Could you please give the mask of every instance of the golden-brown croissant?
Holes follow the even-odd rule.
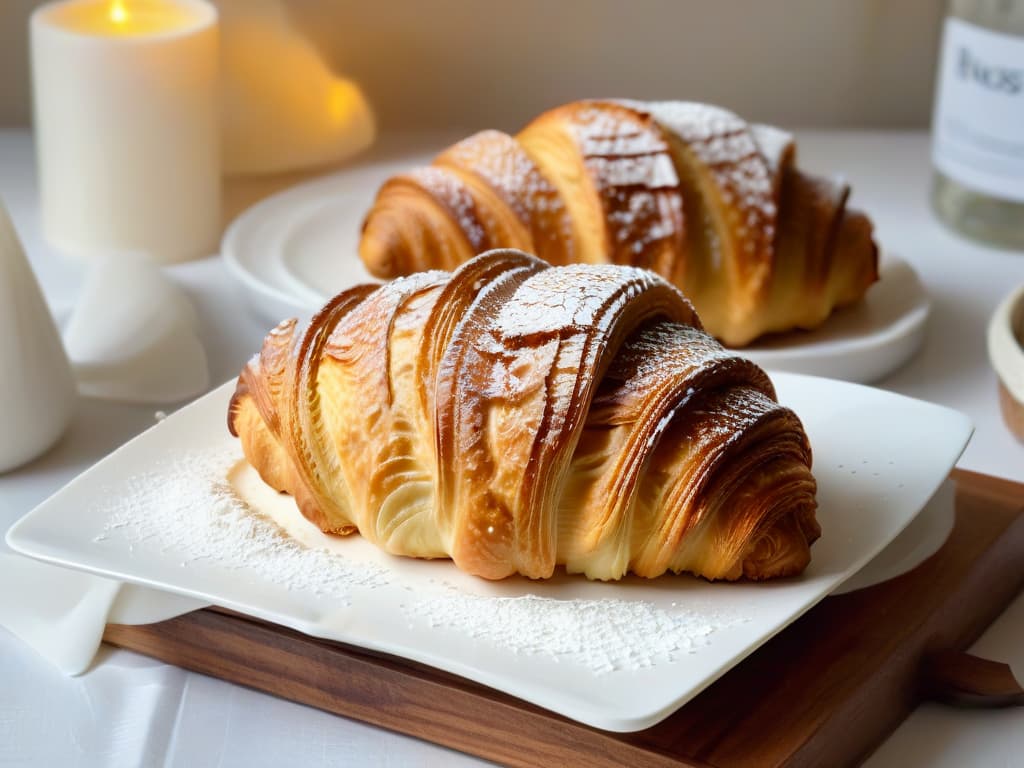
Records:
[[[496,580],[517,572],[533,578],[550,577],[558,564],[596,579],[617,579],[629,571],[647,577],[685,570],[711,579],[762,578],[797,574],[809,563],[809,545],[819,536],[810,449],[799,418],[776,402],[772,385],[761,368],[725,349],[701,329],[697,316],[678,290],[648,270],[612,265],[552,266],[518,251],[500,250],[481,255],[451,273],[429,270],[379,286],[357,286],[337,296],[301,330],[293,319],[278,326],[242,373],[227,416],[232,433],[240,437],[246,457],[271,487],[293,494],[303,515],[329,533],[358,532],[390,553],[427,558],[450,557],[465,571]]]
[[[540,115],[515,137],[495,131],[480,132],[441,153],[431,166],[391,178],[382,187],[364,222],[359,254],[371,273],[385,279],[429,268],[451,269],[486,249],[504,247],[527,250],[552,264],[611,263],[650,268],[678,287],[692,301],[709,332],[729,346],[744,346],[765,333],[818,327],[835,308],[858,301],[877,278],[877,252],[868,218],[846,208],[849,186],[807,175],[796,169],[793,137],[773,127],[749,124],[725,109],[687,102],[580,101]]]

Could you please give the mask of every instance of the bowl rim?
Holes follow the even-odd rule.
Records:
[[[1024,340],[1020,339],[1024,331],[1024,285],[1021,285],[1002,300],[991,316],[988,327],[987,344],[990,361],[1001,382],[1015,400],[1024,404]]]

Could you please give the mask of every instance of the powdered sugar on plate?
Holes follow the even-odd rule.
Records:
[[[217,447],[181,455],[155,465],[149,472],[128,477],[121,486],[110,488],[103,531],[92,540],[98,544],[111,539],[120,539],[141,556],[153,548],[162,555],[173,554],[182,568],[212,562],[218,567],[246,573],[285,588],[324,596],[340,604],[349,604],[352,590],[358,587],[377,587],[389,583],[388,571],[374,563],[353,563],[326,550],[308,547],[292,538],[273,520],[254,509],[238,495],[228,481],[228,474],[241,457],[239,446],[233,440]]]
[[[680,655],[695,653],[710,642],[709,638],[715,631],[744,622],[745,618],[707,611],[665,610],[648,601],[613,599],[583,599],[559,600],[530,594],[516,597],[494,597],[454,593],[403,604],[403,609],[408,616],[425,620],[430,627],[453,629],[517,655],[546,657],[579,665],[599,675],[617,671],[633,671],[654,666],[657,661],[675,661]]]
[[[322,596],[336,607],[353,606],[356,590],[399,587],[407,597],[398,604],[405,618],[439,632],[455,632],[473,641],[516,656],[540,657],[576,665],[598,675],[644,669],[694,653],[710,644],[714,632],[750,620],[706,605],[660,606],[649,600],[565,598],[566,578],[558,579],[559,585],[525,580],[500,583],[501,595],[477,593],[496,585],[477,581],[456,571],[450,560],[431,563],[389,557],[359,540],[327,536],[302,518],[291,500],[267,487],[242,460],[238,444],[227,440],[207,450],[185,453],[155,463],[149,471],[130,476],[111,488],[103,504],[106,523],[93,544],[126,546],[137,557],[174,557],[182,568],[210,566],[308,595]]]

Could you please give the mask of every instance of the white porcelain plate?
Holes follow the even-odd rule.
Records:
[[[271,326],[288,316],[308,317],[340,290],[359,283],[374,281],[357,257],[361,223],[383,181],[396,172],[430,162],[430,155],[413,155],[401,160],[342,172],[291,188],[261,202],[239,216],[226,231],[221,250],[230,271],[245,289],[250,302]],[[766,368],[866,383],[877,381],[901,366],[917,351],[923,339],[929,308],[926,292],[913,269],[898,257],[883,255],[880,268],[881,279],[858,305],[837,311],[819,330],[776,335],[745,349],[743,353]]]
[[[331,296],[352,285],[377,281],[364,268],[358,256],[358,243],[362,220],[372,203],[381,184],[395,173],[429,163],[432,156],[413,154],[396,161],[347,170],[295,186],[261,201],[238,216],[227,229],[220,250],[229,271],[243,287],[252,306],[271,326],[290,316],[306,317],[318,310]]]
[[[897,577],[912,570],[936,553],[947,541],[955,525],[956,517],[955,493],[956,485],[952,478],[945,481],[921,511],[901,533],[863,568],[862,568],[829,593],[834,596],[871,587]]]
[[[244,464],[229,470],[240,454],[236,441],[225,434],[225,411],[234,383],[227,384],[166,419],[84,473],[12,527],[6,541],[15,550],[36,558],[213,603],[304,632],[425,663],[492,687],[587,724],[613,731],[639,730],[663,719],[859,570],[907,527],[946,477],[970,437],[968,418],[945,408],[855,384],[780,373],[774,377],[781,401],[798,411],[814,448],[822,538],[814,545],[812,563],[800,578],[763,583],[710,583],[683,575],[600,584],[564,575],[540,583],[516,578],[494,583],[464,575],[448,561],[423,561],[387,556],[359,537],[328,539],[298,518],[291,500],[269,491]]]

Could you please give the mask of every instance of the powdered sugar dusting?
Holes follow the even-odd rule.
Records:
[[[488,248],[487,229],[481,217],[489,214],[477,207],[471,193],[454,174],[442,168],[432,166],[413,170],[409,175],[442,201],[467,238],[473,251],[478,253]]]
[[[240,459],[240,449],[234,441],[218,447],[183,455],[156,463],[150,471],[129,477],[107,495],[104,530],[93,540],[98,544],[113,538],[125,541],[132,552],[155,549],[161,554],[172,553],[183,569],[204,562],[260,578],[287,589],[326,596],[339,604],[347,604],[353,588],[383,586],[389,582],[388,573],[381,566],[365,562],[352,563],[325,550],[306,547],[289,536],[272,520],[252,508],[236,493],[227,480],[229,471]]]
[[[409,617],[425,620],[432,628],[446,628],[467,634],[474,639],[520,656],[539,656],[577,664],[599,675],[620,671],[634,671],[651,667],[662,661],[670,662],[685,654],[692,654],[710,643],[710,637],[717,631],[750,620],[738,616],[706,610],[693,612],[679,608],[665,611],[649,601],[630,601],[618,599],[586,599],[560,600],[531,595],[498,598],[452,593],[404,604],[403,609]]]
[[[594,157],[603,156],[611,158],[636,157],[659,154],[667,150],[667,145],[657,131],[643,130],[637,120],[621,109],[609,108],[608,105],[597,102],[573,115],[574,128],[580,145],[581,153],[584,157]]]
[[[574,329],[586,329],[593,333],[607,332],[609,322],[616,317],[613,308],[632,300],[659,279],[650,273],[636,268],[607,265],[574,264],[556,269],[544,270],[530,277],[500,310],[493,326],[502,338],[512,338],[537,334],[552,334]]]
[[[534,251],[538,256],[554,263],[567,259],[572,262],[575,251],[573,226],[567,209],[556,188],[518,142],[509,135],[493,130],[486,130],[476,134],[452,146],[435,160],[435,165],[456,169],[455,173],[472,174],[489,186],[530,232]]]
[[[776,185],[774,181],[775,166],[766,159],[747,122],[725,109],[695,102],[669,102],[639,103],[630,102],[630,106],[646,111],[666,129],[676,134],[689,148],[714,179],[723,202],[732,209],[732,228],[738,243],[752,256],[763,257],[771,254],[777,217]],[[770,136],[764,136],[770,152],[782,152],[784,135]]]
[[[787,154],[794,151],[794,138],[792,134],[777,127],[760,124],[752,124],[751,129],[752,134],[760,149],[761,153],[772,172],[776,172],[780,169]]]
[[[602,199],[605,219],[611,241],[610,259],[617,263],[648,265],[658,249],[670,241],[675,249],[680,248],[684,225],[681,193],[675,167],[661,129],[641,112],[623,109],[621,105],[597,102],[573,114],[573,130],[585,164]]]
[[[155,551],[179,559],[183,569],[201,563],[262,579],[296,592],[326,597],[336,606],[350,605],[353,591],[400,584],[407,578],[364,558],[350,561],[336,553],[306,545],[288,535],[273,519],[247,504],[230,483],[231,471],[239,460],[237,444],[228,443],[155,463],[149,471],[128,477],[123,483],[109,489],[104,529],[93,541],[98,545],[113,540],[143,557]],[[398,607],[409,621],[424,621],[432,630],[458,632],[504,653],[576,664],[597,675],[641,670],[676,661],[709,645],[715,632],[750,621],[749,617],[703,604],[661,607],[648,600],[606,599],[558,599],[529,593],[511,597],[473,594],[442,581],[440,593],[434,587],[415,591],[416,599],[403,601]]]
[[[467,170],[477,175],[499,194],[502,199],[515,213],[522,222],[530,225],[535,211],[545,212],[565,208],[555,188],[540,172],[538,168],[513,138],[497,131],[483,131],[451,147],[439,158],[439,162],[450,162],[453,166]]]

